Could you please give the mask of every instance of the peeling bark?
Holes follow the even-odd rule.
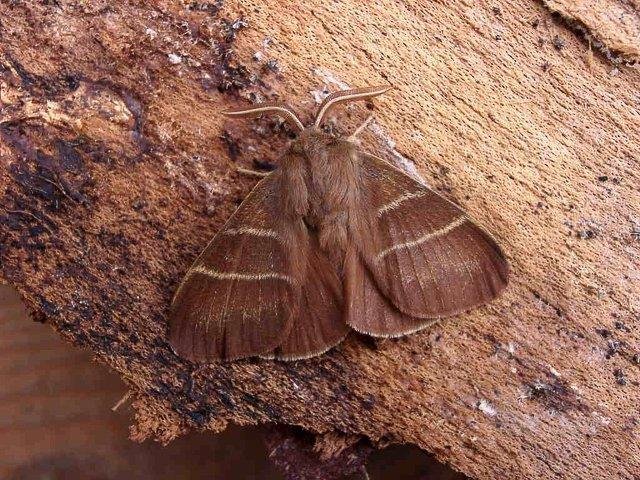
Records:
[[[637,6],[633,2],[614,0],[599,1],[587,0],[543,0],[544,5],[553,12],[557,12],[567,23],[569,27],[574,29],[585,37],[589,44],[600,50],[609,60],[615,63],[625,62],[636,63],[640,58],[640,17]]]

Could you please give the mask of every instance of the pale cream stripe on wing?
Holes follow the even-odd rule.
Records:
[[[250,227],[231,228],[221,232],[225,235],[232,235],[247,234],[256,236],[261,237],[268,237],[273,238],[277,240],[281,240],[279,234],[274,230]]]
[[[393,210],[397,208],[404,202],[413,198],[423,197],[427,192],[426,190],[420,190],[415,192],[408,192],[398,197],[380,208],[377,213],[377,217],[381,217],[387,212]]]
[[[431,239],[445,234],[460,226],[468,219],[463,215],[458,218],[447,225],[437,230],[428,233],[414,240],[407,242],[394,245],[378,253],[376,257],[376,261],[381,261],[384,257],[397,250],[404,248],[410,248],[423,243]]]
[[[259,273],[249,273],[227,272],[220,272],[200,265],[191,269],[191,273],[200,273],[213,278],[222,279],[237,280],[258,281],[270,279],[275,279],[284,281],[291,284],[293,283],[293,279],[288,275],[275,272]]]

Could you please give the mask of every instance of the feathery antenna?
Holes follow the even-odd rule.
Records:
[[[364,87],[350,90],[346,90],[335,92],[326,97],[319,107],[315,119],[314,125],[319,126],[330,110],[335,106],[342,103],[353,101],[369,99],[382,94],[393,88],[391,85],[381,85],[383,86]]]
[[[222,112],[222,114],[228,117],[253,117],[265,113],[273,113],[279,115],[289,121],[301,131],[305,128],[301,121],[290,106],[284,103],[264,103],[251,107],[230,109]]]

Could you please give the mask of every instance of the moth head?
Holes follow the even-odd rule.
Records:
[[[285,103],[265,103],[246,108],[240,108],[223,111],[223,115],[230,117],[252,117],[267,113],[278,115],[288,121],[301,132],[307,129],[316,129],[321,126],[331,109],[340,104],[361,100],[366,100],[382,94],[393,88],[390,84],[381,86],[366,87],[335,92],[326,97],[319,107],[314,118],[313,124],[306,127],[304,125],[291,107]]]

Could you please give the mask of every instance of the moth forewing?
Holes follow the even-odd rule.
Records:
[[[417,319],[402,312],[384,295],[376,284],[370,272],[354,248],[350,248],[346,258],[344,280],[345,284],[346,304],[345,316],[350,327],[360,333],[375,337],[392,338],[407,335],[432,325],[438,319]]]
[[[284,239],[292,236],[287,224],[280,221],[275,207],[276,181],[273,175],[261,181],[254,189],[194,263],[187,273],[173,300],[170,322],[170,340],[175,350],[184,357],[197,361],[231,360],[268,352],[280,344],[289,332],[297,295],[295,277]]]
[[[372,221],[376,234],[372,236],[374,245],[363,245],[361,249],[364,260],[378,287],[401,312],[416,318],[433,318],[453,315],[492,300],[506,287],[508,274],[508,265],[501,250],[490,235],[473,223],[461,209],[381,159],[363,153],[364,198],[373,212]],[[382,179],[384,187],[379,184]]]

